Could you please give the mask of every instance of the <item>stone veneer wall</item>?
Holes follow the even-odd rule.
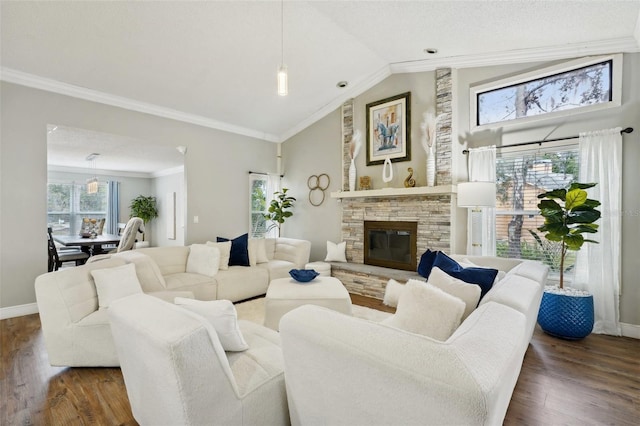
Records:
[[[438,195],[436,196],[408,196],[381,198],[343,198],[342,229],[342,241],[346,242],[347,261],[361,264],[364,263],[364,221],[400,221],[417,222],[417,262],[420,256],[426,249],[450,251],[451,234],[451,195]]]
[[[391,221],[418,221],[417,252],[418,259],[426,249],[451,251],[451,212],[452,201],[450,195],[427,195],[419,196],[342,198],[342,238],[346,243],[346,255],[349,262],[359,264],[364,263],[364,220]],[[452,87],[453,83],[451,68],[437,69],[435,86],[436,94],[436,115],[445,114],[438,124],[436,140],[436,185],[448,185],[452,183]],[[367,272],[334,268],[333,275],[339,278],[350,292],[382,299],[387,280],[394,274],[391,269],[388,275],[378,269]],[[343,190],[348,191],[349,147],[353,133],[353,99],[344,103],[342,107],[343,181]]]

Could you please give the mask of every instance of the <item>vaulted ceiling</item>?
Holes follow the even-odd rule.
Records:
[[[1,1],[1,79],[273,141],[283,141],[394,72],[429,71],[441,66],[464,67],[557,59],[603,53],[640,51],[640,1],[285,1],[283,5],[284,61],[289,67],[289,95],[283,98],[276,95],[276,72],[281,60],[281,1],[155,1],[72,1]],[[350,83],[344,89],[335,86],[340,80]],[[437,48],[437,54],[424,53],[427,48]]]

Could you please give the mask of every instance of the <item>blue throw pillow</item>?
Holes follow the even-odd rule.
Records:
[[[248,234],[246,233],[242,235],[231,240],[231,246],[229,262],[229,266],[250,266],[249,260],[248,249]],[[229,239],[221,237],[217,237],[217,242],[223,242],[230,241]]]
[[[427,249],[425,253],[421,256],[420,262],[417,269],[418,274],[425,278],[429,279],[428,278],[434,265],[434,262],[438,251],[432,251]]]
[[[455,261],[442,252],[437,252],[432,266],[437,267],[449,275],[453,277],[472,284],[476,284],[480,286],[481,290],[480,300],[492,287],[494,281],[498,273],[497,269],[474,267],[464,268]]]

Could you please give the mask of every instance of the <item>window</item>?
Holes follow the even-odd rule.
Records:
[[[578,145],[574,144],[569,146],[513,152],[500,152],[497,159],[496,169],[497,195],[495,212],[496,216],[496,252],[499,257],[539,260],[550,266],[552,272],[559,270],[560,245],[547,240],[535,229],[544,223],[544,218],[540,215],[537,207],[539,194],[555,189],[564,188],[578,178],[579,170]],[[567,257],[568,262],[574,262],[575,258]],[[576,254],[570,252],[569,256]]]
[[[280,179],[277,175],[273,175],[254,173],[250,173],[250,230],[249,234],[250,238],[262,238],[272,235],[270,225],[264,217],[267,212],[269,204],[273,197],[274,192],[278,191]]]
[[[594,58],[581,59],[481,85],[471,87],[472,128],[485,128],[526,121],[530,121],[617,106],[621,105],[621,89],[622,55],[611,55]]]
[[[108,190],[106,182],[99,182],[98,192],[95,194],[86,194],[86,183],[67,182],[55,183],[49,182],[47,193],[47,219],[48,227],[52,228],[54,234],[61,235],[76,235],[80,232],[82,219],[85,217],[99,219],[106,218],[108,207]]]

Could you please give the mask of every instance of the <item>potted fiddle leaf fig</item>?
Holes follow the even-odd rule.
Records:
[[[597,183],[572,183],[568,188],[552,190],[539,195],[540,202],[537,206],[545,220],[544,225],[537,228],[548,241],[560,244],[559,286],[546,286],[538,315],[538,323],[546,333],[562,338],[575,340],[586,337],[593,330],[594,318],[593,296],[587,292],[577,290],[563,286],[568,251],[579,251],[585,243],[599,243],[594,240],[585,237],[585,234],[594,234],[598,232],[598,224],[594,223],[601,217],[601,212],[596,209],[600,204],[598,200],[589,199],[585,190],[594,187]]]
[[[133,199],[130,204],[130,217],[138,217],[142,219],[145,225],[152,220],[158,216],[157,204],[156,197],[140,195]],[[145,235],[142,231],[143,240],[144,242]]]
[[[283,188],[281,192],[274,192],[275,198],[271,201],[268,209],[268,213],[264,214],[264,218],[271,221],[272,225],[267,230],[267,232],[274,228],[277,228],[278,237],[280,237],[281,227],[285,220],[293,215],[293,213],[287,209],[292,209],[296,198],[287,195],[288,188]]]

